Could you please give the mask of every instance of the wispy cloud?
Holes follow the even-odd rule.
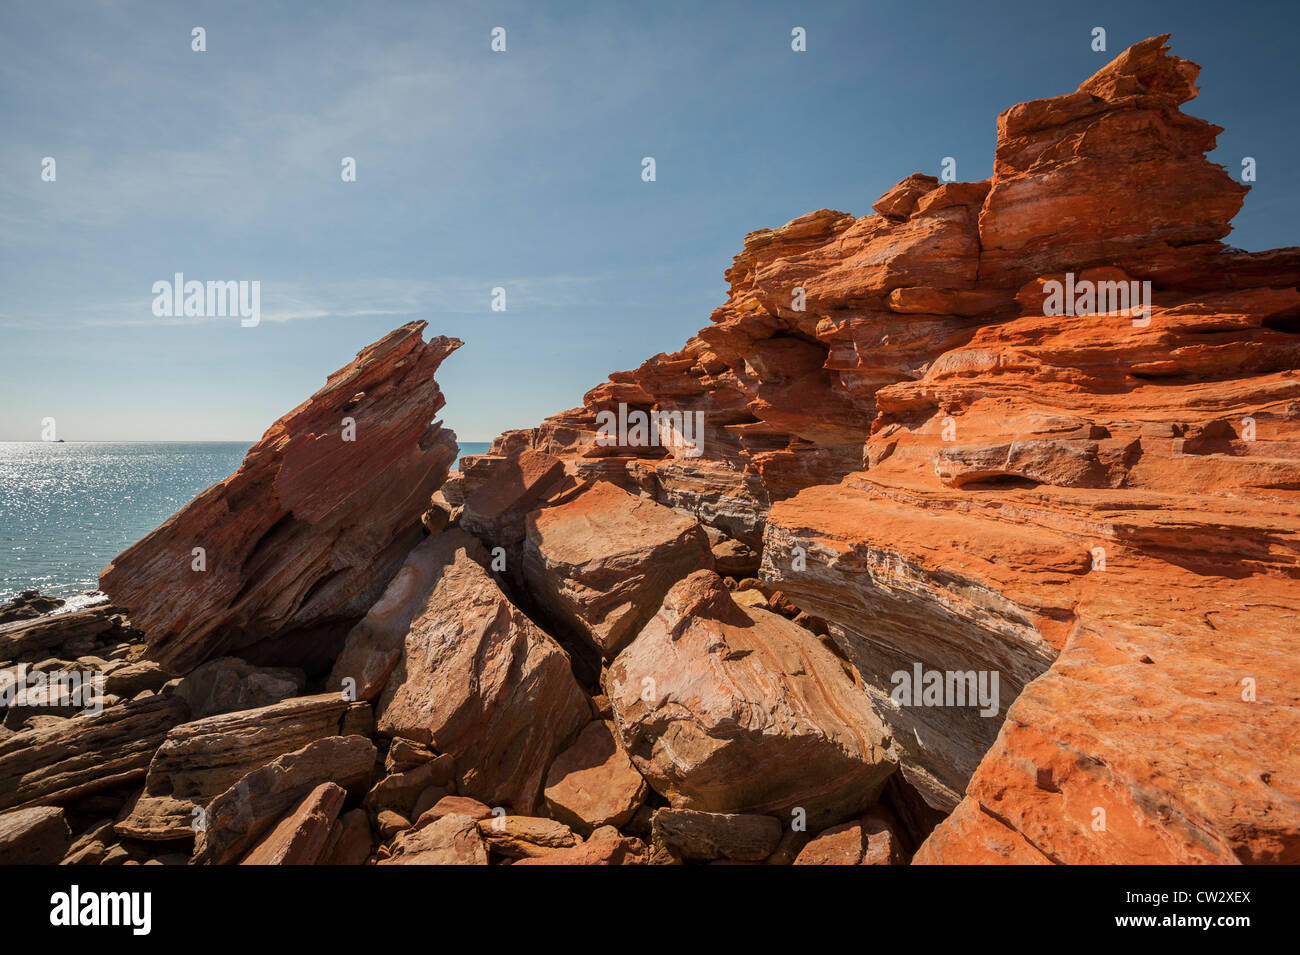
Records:
[[[251,277],[185,275],[185,280],[231,279],[244,278],[261,280],[261,320],[273,322],[305,321],[314,319],[389,316],[486,314],[489,310],[493,288],[505,288],[509,312],[526,312],[537,309],[632,308],[641,307],[626,297],[616,275],[571,275],[507,278],[496,282],[468,280],[462,277],[448,277],[436,280],[387,278],[342,280],[322,282],[281,281]],[[151,285],[138,298],[41,303],[39,307],[0,313],[0,326],[11,328],[46,327],[51,313],[59,315],[61,325],[69,328],[111,326],[177,326],[236,321],[229,317],[158,317],[153,315]],[[170,282],[171,273],[158,278]]]

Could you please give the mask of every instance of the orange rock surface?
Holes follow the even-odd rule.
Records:
[[[100,585],[147,635],[152,657],[176,672],[186,672],[205,660],[229,653],[252,662],[283,662],[326,670],[349,624],[366,614],[423,533],[420,517],[456,455],[455,435],[432,420],[446,402],[433,377],[439,366],[462,342],[443,337],[422,341],[423,322],[412,322],[364,349],[353,362],[332,374],[319,392],[271,426],[234,475],[205,491],[156,530],[117,557],[101,575]]]
[[[1221,129],[1180,111],[1196,94],[1197,65],[1169,54],[1164,36],[1138,43],[1069,94],[1015,106],[998,117],[994,176],[982,183],[941,182],[919,174],[905,178],[861,218],[824,209],[749,236],[727,275],[730,297],[685,349],[620,373],[532,431],[509,432],[455,480],[476,488],[525,453],[562,461],[567,478],[610,480],[763,550],[763,581],[826,624],[898,746],[900,770],[932,806],[952,813],[920,848],[916,862],[1300,862],[1300,690],[1300,425],[1300,248],[1248,254],[1222,244],[1248,190],[1205,157]],[[895,672],[922,670],[998,674],[995,714],[969,706],[909,706],[894,702]],[[599,444],[599,414],[621,410],[703,412],[700,455],[669,443]],[[1093,303],[1051,315],[1052,282],[1126,283],[1150,309],[1144,313]]]
[[[432,375],[459,341],[422,338],[416,322],[374,344],[269,430],[239,470],[114,561],[100,582],[165,667],[184,673],[215,657],[233,674],[289,664],[326,691],[198,718],[129,645],[111,680],[129,696],[98,716],[38,717],[0,742],[0,779],[15,780],[9,806],[61,805],[131,783],[135,799],[109,829],[133,842],[187,839],[196,808],[207,813],[195,861],[362,861],[397,864],[761,862],[923,863],[1300,863],[1300,247],[1251,254],[1222,244],[1248,191],[1207,158],[1221,128],[1186,114],[1200,67],[1169,54],[1164,35],[1136,44],[1068,94],[1010,107],[997,120],[993,176],[975,184],[909,174],[860,217],[824,209],[749,235],[727,274],[729,298],[680,352],[659,355],[589,391],[580,407],[504,436],[448,478],[455,437],[431,421],[444,402]],[[84,643],[92,619],[9,623],[15,659]],[[69,857],[127,852],[78,838]],[[72,769],[45,766],[53,750],[74,752]],[[134,713],[149,724],[142,740],[128,740]]]

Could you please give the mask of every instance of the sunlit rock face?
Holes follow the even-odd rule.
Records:
[[[764,581],[822,620],[892,735],[903,774],[934,807],[955,812],[924,846],[918,860],[1101,862],[1294,861],[1300,858],[1300,795],[1294,726],[1300,467],[1300,248],[1248,254],[1221,243],[1248,190],[1205,157],[1221,129],[1183,113],[1200,69],[1154,38],[1138,43],[1069,94],[1010,107],[998,118],[994,176],[982,183],[942,182],[919,173],[903,179],[862,218],[825,209],[749,235],[728,273],[729,298],[679,353],[659,355],[589,391],[582,406],[500,439],[492,453],[507,459],[527,448],[559,459],[572,479],[613,481],[761,549]],[[702,439],[694,446],[601,442],[600,414],[620,409],[703,411]],[[899,704],[897,673],[997,674],[997,707]]]
[[[1300,587],[1300,248],[1244,253],[1221,244],[1247,191],[1206,158],[1220,129],[1183,113],[1200,70],[1154,38],[1135,45],[1070,94],[1011,107],[998,118],[993,176],[975,184],[909,174],[860,217],[824,209],[749,235],[727,274],[729,297],[684,349],[610,376],[575,408],[501,437],[449,477],[455,439],[432,419],[444,403],[433,374],[459,343],[406,325],[370,347],[267,432],[236,474],[197,498],[103,572],[113,608],[0,623],[1,660],[58,664],[94,648],[119,662],[99,716],[7,715],[0,741],[0,777],[12,781],[0,842],[54,854],[66,840],[60,816],[26,810],[92,798],[105,840],[184,842],[198,809],[212,816],[194,861],[523,862],[1164,863],[1300,862]],[[203,692],[213,672],[260,675],[262,690]],[[124,859],[128,848],[79,837],[68,859]]]
[[[325,670],[346,626],[366,613],[424,533],[419,519],[456,455],[456,436],[433,420],[446,401],[433,377],[443,360],[462,344],[445,336],[422,341],[423,322],[413,322],[362,350],[354,361],[331,375],[321,390],[270,427],[233,476],[205,491],[156,530],[116,558],[101,576],[100,585],[148,637],[150,656],[177,672],[186,672],[208,659],[229,653],[254,662],[308,663]]]

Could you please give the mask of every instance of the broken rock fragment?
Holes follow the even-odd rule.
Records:
[[[558,503],[528,515],[523,573],[532,593],[553,617],[590,640],[607,659],[616,655],[653,614],[669,587],[693,571],[714,566],[708,540],[697,521],[645,498],[635,496],[612,484],[601,480]]]
[[[717,813],[774,813],[788,818],[801,809],[812,827],[834,822],[867,808],[894,769],[887,734],[866,697],[849,679],[837,658],[811,632],[767,610],[737,606],[716,573],[701,570],[672,587],[657,614],[609,667],[604,686],[615,711],[618,735],[639,771],[675,808]]]
[[[62,808],[53,806],[36,806],[0,814],[0,865],[54,865],[62,859],[69,846],[71,833]]]
[[[150,761],[144,790],[128,817],[117,825],[118,834],[133,838],[158,840],[188,837],[194,833],[194,812],[251,772],[318,739],[336,736],[351,705],[335,692],[286,700],[269,706],[213,716],[179,725],[170,731]]]
[[[480,820],[477,826],[491,852],[515,859],[541,856],[556,850],[574,847],[581,841],[567,825],[547,818],[510,815]]]
[[[572,847],[559,849],[539,855],[520,859],[513,864],[521,865],[648,865],[649,854],[645,843],[635,837],[617,836],[606,839],[594,839]]]
[[[902,864],[903,858],[898,836],[893,825],[885,816],[877,813],[869,813],[862,818],[827,829],[805,845],[794,861],[794,865],[883,865]]]
[[[310,793],[328,781],[358,796],[368,786],[377,751],[368,739],[358,736],[335,736],[314,741],[298,750],[283,755],[243,775],[238,781],[208,801],[200,814],[194,854],[195,863],[224,864],[235,861],[290,809]],[[331,827],[328,823],[324,828],[327,835]]]
[[[318,862],[323,865],[361,865],[366,862],[372,852],[372,835],[367,815],[364,810],[354,809],[342,814],[332,827],[325,846],[322,850]]]
[[[316,865],[328,840],[334,823],[347,795],[343,788],[331,782],[326,782],[313,789],[293,811],[282,819],[275,827],[243,860],[243,865]]]
[[[653,837],[656,843],[668,846],[684,858],[702,860],[727,859],[742,861],[759,861],[768,857],[777,848],[782,836],[782,823],[772,816],[751,814],[723,814],[674,809],[660,809],[654,813],[652,825]]]
[[[430,538],[411,558],[422,566],[420,578],[428,583],[428,590],[408,595],[411,621],[399,644],[384,652],[397,654],[376,705],[379,733],[421,743],[454,759],[458,793],[529,813],[539,798],[546,771],[557,752],[590,720],[591,710],[572,673],[568,654],[509,600],[484,567],[486,555],[481,543],[461,530],[449,530]],[[342,659],[363,660],[362,643],[370,646],[377,629],[364,626],[353,632]],[[346,677],[346,666],[336,666],[332,679],[339,682]]]
[[[173,727],[187,718],[189,712],[183,700],[157,696],[106,708],[102,712],[55,720],[0,739],[0,809],[35,804],[66,804],[81,797],[143,780],[156,750]]]
[[[559,755],[550,767],[544,796],[550,814],[584,833],[606,825],[618,827],[628,822],[644,800],[647,790],[645,781],[626,754],[618,746],[611,723],[598,720],[589,724],[579,735],[571,747]]]
[[[488,856],[486,847],[474,817],[458,813],[450,813],[418,829],[408,829],[395,838],[389,858],[379,861],[380,865],[488,865]]]

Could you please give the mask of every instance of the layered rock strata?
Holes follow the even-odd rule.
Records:
[[[1197,65],[1169,54],[1164,36],[1137,43],[1070,94],[1015,106],[999,116],[993,177],[982,183],[943,182],[917,173],[899,182],[862,218],[825,209],[748,237],[728,274],[730,297],[680,353],[660,355],[588,392],[581,407],[498,439],[488,455],[469,461],[455,483],[476,488],[524,452],[560,459],[571,479],[613,481],[762,551],[762,586],[824,623],[893,737],[902,774],[937,810],[954,813],[921,850],[922,861],[1275,861],[1295,859],[1300,820],[1293,736],[1295,599],[1300,338],[1300,249],[1247,253],[1222,243],[1248,190],[1206,157],[1221,129],[1180,110],[1196,93]],[[704,413],[703,439],[685,451],[670,441],[610,446],[602,437],[602,413]],[[944,681],[938,705],[897,701],[900,676]],[[983,678],[988,703],[952,702],[953,689],[978,699]]]
[[[455,435],[432,420],[445,401],[433,377],[442,361],[462,344],[445,336],[422,341],[423,322],[412,322],[362,350],[353,362],[332,374],[319,392],[275,423],[249,452],[237,473],[203,493],[147,537],[117,557],[101,576],[100,585],[147,635],[151,657],[180,673],[214,657],[232,653],[249,661],[329,668],[330,646],[325,634],[364,615],[423,534],[420,519],[456,454]]]
[[[993,176],[977,184],[908,175],[860,217],[825,209],[749,236],[728,273],[729,299],[683,350],[610,377],[577,408],[502,437],[443,481],[455,440],[430,420],[443,403],[432,374],[458,341],[421,342],[418,322],[374,344],[268,432],[241,469],[118,559],[103,578],[113,604],[64,613],[33,593],[0,613],[0,673],[107,670],[101,713],[8,706],[0,733],[0,862],[331,864],[577,864],[1220,863],[1300,861],[1296,578],[1300,576],[1300,248],[1249,254],[1222,244],[1247,190],[1205,158],[1220,129],[1183,113],[1199,71],[1155,38],[1138,43],[1069,94],[1015,106],[999,116]]]

